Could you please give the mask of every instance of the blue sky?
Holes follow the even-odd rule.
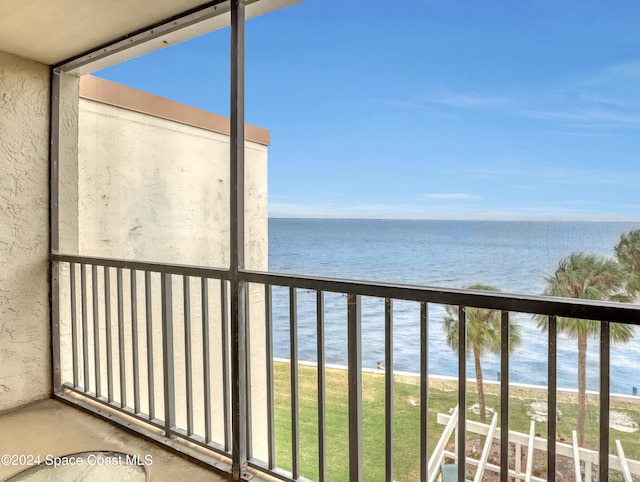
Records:
[[[416,0],[409,2],[306,0],[300,4],[247,22],[246,121],[270,129],[272,143],[269,150],[269,213],[274,217],[416,218],[421,219],[549,219],[640,220],[640,36],[640,4],[633,1],[548,0],[494,1]],[[229,62],[229,31],[224,29],[99,72],[99,76],[222,114],[228,114]]]

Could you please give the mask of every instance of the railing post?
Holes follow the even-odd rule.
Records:
[[[297,319],[297,293],[296,288],[291,287],[289,290],[289,303],[290,307],[289,311],[290,331],[290,374],[291,388],[290,386],[291,410],[292,469],[293,479],[296,480],[300,477],[300,460],[299,456],[300,452],[299,429],[299,402],[298,379],[298,342]]]
[[[362,435],[362,385],[361,328],[361,296],[352,293],[348,295],[348,405],[349,427],[349,482],[361,482],[363,478]]]
[[[133,377],[134,413],[140,413],[140,381],[139,358],[138,322],[137,286],[137,275],[136,270],[130,270],[130,280],[131,324],[132,359],[133,363]]]
[[[458,365],[458,405],[459,409],[458,414],[458,444],[457,448],[458,466],[458,482],[465,482],[466,466],[466,386],[467,382],[466,371],[466,356],[467,342],[466,344],[467,331],[466,308],[460,305],[459,309],[458,358],[459,356]]]
[[[246,419],[245,423],[246,427],[246,455],[248,461],[252,458],[252,410],[251,389],[252,385],[251,378],[251,359],[250,355],[251,349],[251,343],[250,339],[251,331],[250,304],[250,299],[249,284],[244,284],[242,303],[244,307],[244,311],[243,324],[245,328],[244,332],[245,348],[245,375],[244,379],[245,387],[245,409]]]
[[[547,480],[550,482],[555,482],[556,474],[556,448],[557,426],[557,316],[549,316],[548,331],[548,407],[547,411],[548,417],[547,464]]]
[[[87,294],[86,271],[86,264],[80,264],[81,290],[81,315],[82,337],[82,353],[83,375],[83,382],[84,392],[89,392],[90,385],[89,374],[89,365],[88,330],[87,307]]]
[[[610,440],[609,433],[610,405],[610,322],[601,322],[600,339],[600,419],[599,436],[600,440],[599,447],[599,480],[603,481],[609,479],[609,444]]]
[[[189,276],[183,276],[183,310],[184,332],[184,340],[186,395],[187,419],[187,432],[190,437],[193,433],[194,428],[193,415],[193,377],[192,354],[191,309],[190,280]],[[205,315],[202,313],[203,320]]]
[[[111,304],[110,271],[109,267],[105,266],[103,271],[104,275],[104,291],[105,313],[105,327],[106,349],[107,384],[107,399],[108,403],[112,403],[114,398],[113,391],[113,364],[112,331]],[[150,374],[149,378],[152,382],[153,378]]]
[[[71,324],[72,352],[72,367],[73,385],[75,389],[79,386],[78,376],[79,367],[78,362],[78,346],[77,323],[77,315],[76,284],[76,272],[75,263],[69,263],[70,275],[70,286],[71,318],[70,320]]]
[[[393,465],[394,443],[394,388],[393,329],[393,298],[385,298],[385,481],[393,480],[393,474],[394,470]]]
[[[221,352],[222,364],[223,406],[224,434],[224,449],[228,452],[231,448],[232,441],[231,426],[231,405],[230,400],[231,394],[229,368],[230,363],[229,348],[230,343],[229,336],[229,313],[228,288],[226,280],[220,280],[220,297],[221,307],[220,311],[221,321],[221,340],[222,348]]]
[[[428,480],[428,410],[428,304],[423,302],[420,306],[420,468],[421,480]]]
[[[126,408],[127,404],[126,364],[125,366],[126,358],[124,349],[125,343],[124,318],[124,306],[123,283],[123,273],[122,268],[117,268],[116,274],[117,304],[118,339],[119,370],[120,394],[120,408]]]
[[[247,432],[246,415],[246,385],[245,381],[246,371],[246,331],[244,322],[245,318],[245,307],[243,302],[245,298],[244,292],[246,288],[246,284],[232,279],[231,286],[231,353],[232,419],[232,475],[234,480],[239,480],[246,474],[247,468],[246,436]]]
[[[99,314],[98,283],[98,269],[97,265],[92,265],[91,271],[92,273],[92,288],[93,322],[94,346],[94,363],[95,385],[95,391],[96,397],[100,398],[102,393],[101,388],[101,376],[100,337]]]
[[[60,262],[51,262],[51,338],[52,360],[52,388],[53,394],[59,393],[62,389],[61,374],[60,341],[60,289],[59,285],[60,275]]]
[[[209,322],[209,314],[208,279],[203,277],[201,280],[201,303],[203,366],[204,412],[204,431],[206,443],[210,443],[212,439],[211,408],[211,376]],[[226,316],[221,316],[221,325],[224,327],[226,323]],[[227,391],[227,384],[223,383],[223,391]],[[226,374],[226,367],[223,363],[223,374]],[[222,343],[224,349],[226,341],[226,337]],[[226,403],[224,408],[226,417]],[[225,419],[225,425],[228,420]]]
[[[161,278],[162,329],[163,357],[164,402],[165,436],[170,439],[172,430],[175,425],[175,394],[174,371],[173,329],[172,282],[170,273],[162,273]]]
[[[244,94],[244,71],[245,13],[243,0],[230,0],[231,13],[230,94],[230,231],[231,312],[230,325],[231,349],[232,441],[232,478],[238,481],[247,474],[247,393],[246,380],[247,356],[246,333],[246,282],[239,280],[239,272],[244,270]]]
[[[325,339],[324,316],[325,307],[324,302],[324,293],[320,290],[316,292],[316,318],[317,340],[317,379],[318,401],[318,478],[319,482],[326,482],[326,403],[325,380]],[[269,388],[273,390],[272,381]]]
[[[145,304],[146,326],[147,369],[148,391],[148,409],[149,419],[152,420],[155,418],[155,401],[154,397],[155,393],[154,377],[153,336],[153,324],[151,278],[151,273],[145,270]],[[108,268],[105,268],[105,300],[107,300],[108,292],[107,286]]]
[[[267,430],[268,452],[268,468],[271,469],[275,468],[275,432],[274,409],[275,401],[274,378],[273,355],[273,338],[272,315],[272,289],[271,285],[265,285],[265,332],[266,358],[265,362],[266,366],[267,400]]]
[[[509,311],[501,311],[501,351],[500,408],[500,432],[501,436],[500,451],[500,482],[508,482],[509,458],[509,354],[510,342]]]

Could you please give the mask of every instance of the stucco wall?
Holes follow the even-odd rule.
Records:
[[[228,119],[165,99],[99,79],[85,77],[82,81],[79,113],[78,176],[78,208],[79,250],[80,254],[220,267],[229,265],[229,148]],[[245,152],[245,212],[246,266],[251,269],[267,270],[267,173],[268,131],[247,125],[248,137]],[[184,123],[171,117],[180,117]],[[211,125],[215,128],[202,128]]]
[[[48,292],[48,215],[49,72],[46,66],[0,52],[0,410],[12,408],[49,395],[50,387],[50,341]]]
[[[224,267],[229,265],[229,139],[226,135],[81,98],[80,105],[79,181],[79,206],[80,254]],[[247,265],[260,269],[266,268],[266,166],[267,146],[249,142],[246,151],[247,175],[247,221],[249,239],[247,245]]]

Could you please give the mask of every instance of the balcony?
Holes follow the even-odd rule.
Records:
[[[613,480],[626,469],[635,474],[639,464],[626,458],[610,435],[610,322],[637,324],[640,307],[621,304],[342,280],[244,271],[236,274],[242,296],[232,297],[234,277],[229,270],[54,254],[52,260],[60,276],[60,292],[65,300],[60,309],[60,333],[62,385],[57,397],[97,413],[102,406],[139,422],[139,432],[177,450],[225,458],[231,465],[239,447],[246,458],[241,477],[248,476],[249,470],[284,480],[335,480],[343,476],[351,480],[436,480],[446,459],[453,463],[459,480],[478,474],[478,466],[504,480],[517,474],[532,480],[563,480],[577,459],[586,480]],[[456,305],[461,335],[466,333],[466,314],[470,307],[489,309],[501,312],[501,377],[493,392],[497,405],[493,426],[478,424],[467,408],[475,401],[473,380],[467,380],[466,336],[459,336],[458,377],[452,381],[456,405],[467,409],[435,416],[432,407],[441,395],[428,370],[429,309],[435,305]],[[600,391],[590,395],[592,408],[597,407],[597,445],[589,449],[559,438],[559,404],[567,405],[567,394],[557,386],[557,317],[608,320],[600,323]],[[547,353],[548,389],[536,396],[548,407],[547,420],[524,434],[512,429],[520,387],[509,382],[509,320],[518,314],[548,316],[549,332]],[[395,396],[408,375],[394,372],[394,306],[407,303],[414,305],[420,330],[420,373],[412,380],[417,426],[418,457],[408,465],[398,460],[410,455],[397,433],[405,433],[402,402]],[[362,303],[368,303],[367,315],[384,318],[384,371],[363,369]],[[342,316],[347,326],[348,366],[341,370],[325,365],[325,316]],[[316,360],[299,360],[299,295],[314,299]],[[287,306],[289,361],[273,360],[275,305]],[[231,312],[243,313],[245,340],[234,361],[231,348]],[[335,423],[335,388],[326,388],[337,383],[344,389],[345,410],[342,422]],[[379,424],[371,424],[372,382],[383,386],[378,405]],[[344,475],[335,471],[335,442],[341,437],[345,439]],[[494,464],[471,453],[487,452],[481,444],[486,435],[495,443]],[[324,300],[337,294],[347,298],[328,308]],[[545,470],[533,473],[534,452],[537,461],[544,459]],[[432,432],[446,435],[435,445]],[[304,337],[310,339],[308,312]],[[249,339],[263,330],[265,338]],[[465,453],[467,464],[455,463]],[[455,435],[455,446],[448,444],[450,435]],[[235,387],[232,369],[239,374]],[[266,384],[251,383],[264,377]],[[237,396],[243,404],[232,405]],[[510,438],[499,436],[510,430]],[[256,350],[265,358],[252,356]]]
[[[42,21],[2,39],[19,57],[0,54],[0,79],[7,88],[8,109],[2,111],[0,148],[7,144],[8,176],[0,176],[2,219],[1,260],[6,269],[0,277],[3,370],[0,427],[0,453],[22,455],[65,455],[93,449],[154,456],[146,469],[154,480],[250,480],[423,480],[452,479],[541,480],[632,480],[638,469],[636,449],[626,452],[611,431],[613,407],[637,411],[638,396],[624,398],[611,393],[611,323],[640,325],[640,306],[599,302],[279,274],[245,269],[245,195],[259,191],[245,183],[244,133],[244,5],[260,13],[292,2],[263,0],[234,2],[169,2],[161,9],[154,2],[144,2],[131,19],[124,3],[110,2],[109,23],[98,14],[89,22],[80,15],[67,23],[80,26],[83,35],[70,35],[40,14]],[[230,194],[223,214],[225,268],[143,261],[114,256],[79,255],[80,248],[65,250],[64,228],[76,235],[80,225],[77,207],[61,188],[78,180],[78,146],[70,141],[78,120],[65,117],[65,80],[152,49],[151,42],[174,42],[221,26],[220,14],[231,12],[231,116],[228,122],[228,162],[219,180]],[[574,397],[558,387],[558,318],[594,319],[599,326],[599,390],[589,394],[591,430],[584,447],[574,441],[562,412],[575,408]],[[490,423],[481,423],[469,410],[476,399],[476,384],[468,374],[468,312],[477,308],[500,313],[500,379],[487,384],[487,396],[496,412]],[[547,387],[523,387],[510,382],[509,321],[520,316],[545,318],[549,337],[541,356],[546,367]],[[447,380],[434,378],[429,369],[432,309],[453,306],[457,325],[457,376]],[[418,373],[400,373],[394,369],[398,333],[393,314],[400,308],[412,313],[419,346]],[[369,349],[363,319],[379,319],[385,352],[378,369],[363,365],[363,352]],[[325,351],[331,340],[326,330],[329,317],[344,325],[345,367],[329,366]],[[540,400],[547,421],[522,424],[523,398]],[[169,251],[159,236],[145,241],[158,251]],[[41,29],[48,43],[21,37]],[[301,339],[314,347],[312,356],[301,355]],[[282,342],[288,358],[277,359],[274,348]],[[12,476],[18,469],[4,465],[0,477]],[[76,154],[75,164],[64,164],[64,157]],[[110,217],[114,227],[122,228],[117,217]],[[16,30],[0,27],[0,36]]]

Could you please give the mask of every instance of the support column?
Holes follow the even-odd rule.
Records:
[[[79,111],[78,105],[79,77],[51,68],[50,73],[50,116],[49,139],[49,249],[50,253],[62,252],[75,254],[79,253],[80,240],[78,218],[78,133]],[[65,310],[60,308],[68,305],[70,294],[68,290],[69,275],[67,270],[61,268],[59,263],[53,261],[50,266],[50,312],[52,379],[52,394],[60,392],[65,375],[61,364],[60,345],[61,326],[69,323],[68,317],[62,316]]]
[[[54,253],[59,251],[59,155],[60,133],[59,123],[60,111],[60,74],[52,68],[51,73],[50,128],[50,178],[49,182],[50,194],[49,204],[50,208],[50,252]],[[61,389],[60,327],[59,295],[60,297],[59,283],[60,271],[58,262],[52,262],[50,270],[51,343],[52,363],[52,394],[58,393]]]
[[[244,52],[245,18],[244,4],[242,0],[231,0],[231,31],[230,136],[230,264],[231,278],[231,317],[230,324],[231,346],[232,436],[232,475],[234,480],[239,480],[247,474],[247,395],[246,378],[247,356],[246,333],[246,283],[240,281],[238,274],[244,267],[244,97]]]

